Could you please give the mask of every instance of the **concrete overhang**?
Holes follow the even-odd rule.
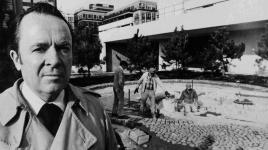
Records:
[[[108,42],[123,42],[128,39],[132,38],[139,28],[139,34],[146,36],[153,39],[165,39],[170,37],[170,33],[172,33],[177,26],[179,30],[182,25],[185,30],[189,31],[192,36],[206,34],[210,33],[219,27],[224,26],[228,26],[230,31],[241,30],[254,29],[259,28],[263,28],[265,23],[268,22],[268,10],[267,8],[268,4],[268,0],[229,0],[224,2],[216,4],[210,7],[196,9],[192,9],[183,13],[176,15],[171,15],[159,18],[159,20],[142,24],[133,26],[129,26],[118,28],[116,28],[99,33],[101,41],[105,43]]]

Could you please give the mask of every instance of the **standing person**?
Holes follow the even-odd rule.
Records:
[[[182,102],[181,104],[177,103],[178,107],[177,105],[178,108],[182,105],[184,109],[184,113],[185,115],[190,112],[194,112],[197,111],[197,107],[195,106],[197,106],[198,96],[196,92],[192,87],[191,83],[187,83],[186,85],[186,89],[182,91],[180,98],[177,100]]]
[[[112,114],[114,116],[119,116],[119,117],[123,115],[124,99],[124,83],[125,79],[123,70],[127,68],[128,65],[126,61],[120,61],[120,65],[116,69],[114,73],[114,82],[113,86],[114,96],[114,101],[113,105]]]
[[[160,79],[156,74],[155,72],[155,68],[151,67],[148,72],[145,72],[140,79],[139,78],[138,84],[134,92],[134,94],[138,92],[140,84],[141,86],[141,99],[140,110],[143,114],[144,113],[146,105],[146,102],[148,98],[149,98],[151,102],[150,107],[151,112],[153,116],[153,118],[156,118],[156,111],[155,97],[155,93],[157,89],[157,86],[159,86],[164,90],[166,95],[169,95],[168,91],[165,89]]]
[[[113,150],[117,149],[117,143],[109,118],[99,100],[99,95],[79,87],[74,86],[69,83],[72,63],[72,37],[71,28],[58,9],[46,3],[38,3],[30,8],[18,18],[14,28],[10,55],[17,70],[21,72],[22,78],[17,80],[12,87],[0,94],[0,150],[17,149],[46,150],[76,150],[80,149],[91,150]]]

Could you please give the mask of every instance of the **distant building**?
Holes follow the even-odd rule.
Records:
[[[63,14],[65,18],[71,26],[73,30],[74,28],[74,14],[67,13],[63,13]]]
[[[138,0],[135,2],[118,9],[108,13],[107,14],[104,19],[103,24],[100,28],[99,26],[99,31],[104,31],[112,28],[116,28],[125,26],[142,24],[143,23],[153,21],[158,19],[159,17],[159,15],[157,7],[157,4],[158,3],[145,0]]]
[[[56,7],[57,7],[57,0],[22,0],[23,2],[23,9],[26,10],[32,6],[36,3],[41,2],[46,2]]]
[[[0,28],[7,29],[8,27],[8,22],[12,19],[14,18],[11,18],[16,16],[16,15],[21,13],[22,11],[22,1],[20,0],[4,0],[6,3],[6,5],[3,11],[4,15],[3,13],[3,18],[2,18],[3,20],[0,19],[2,22],[0,24]]]
[[[95,27],[94,28],[98,26],[99,25],[101,25],[103,20],[107,13],[108,12],[112,11],[114,8],[114,6],[113,5],[101,4],[91,4],[90,3],[89,8],[85,9],[86,8],[81,8],[74,13],[74,22],[75,26],[81,25],[85,24],[84,25],[91,27]]]
[[[21,13],[22,9],[22,0],[6,0],[7,4],[6,12],[7,11],[12,11],[16,14],[17,14]]]

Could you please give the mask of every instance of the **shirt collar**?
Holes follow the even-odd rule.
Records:
[[[42,107],[46,102],[36,95],[24,81],[22,84],[22,90],[21,88],[22,94],[26,100],[30,105],[33,110],[34,113],[37,114],[38,114],[40,110]],[[55,104],[57,106],[63,111],[65,110],[64,98],[65,92],[63,89],[62,91],[58,96],[55,101],[49,103]]]

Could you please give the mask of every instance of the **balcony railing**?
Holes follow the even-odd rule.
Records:
[[[163,7],[158,9],[159,11],[159,18],[170,15],[176,15],[184,13],[188,13],[186,12],[197,9],[210,7],[223,2],[229,1],[231,0],[201,0],[203,1],[197,0],[181,0],[181,2],[173,4],[169,6]]]
[[[172,5],[160,8],[154,12],[159,12],[155,14],[155,19],[150,20],[149,22],[154,21],[170,15],[177,15],[185,13],[199,9],[201,9],[213,6],[217,4],[229,1],[232,1],[230,0],[201,0],[203,1],[197,0],[181,0],[179,3],[173,4]],[[119,14],[124,12],[124,11],[129,12],[134,12],[138,10],[136,9],[134,9],[128,8],[121,12],[114,13],[109,15],[110,16],[106,16],[104,20],[108,20],[111,18],[116,18],[119,16],[121,15]],[[131,24],[131,25],[135,25],[140,24],[135,22],[135,16],[133,16],[133,21]],[[107,22],[107,21],[102,24],[112,23],[114,21]],[[146,21],[145,21],[141,23],[143,24],[144,23],[149,23]],[[146,17],[145,15],[144,17]]]

